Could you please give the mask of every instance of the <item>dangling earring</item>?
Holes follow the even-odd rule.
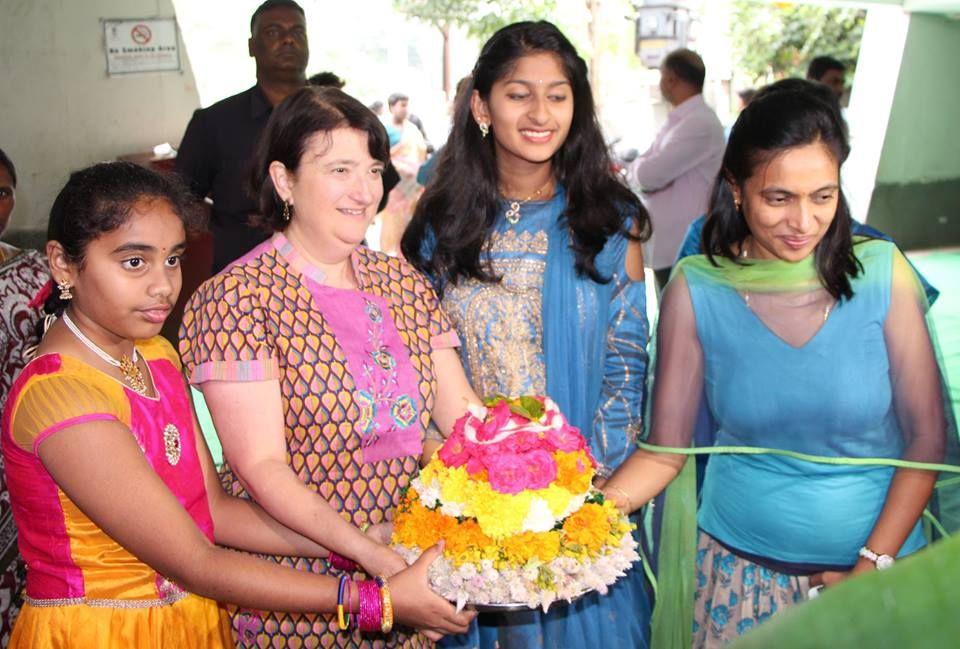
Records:
[[[282,217],[285,222],[289,223],[291,219],[291,210],[290,205],[287,201],[283,201]]]
[[[481,133],[482,138],[486,138],[489,133],[489,126],[486,122],[478,122],[478,127]]]
[[[73,295],[71,291],[72,286],[69,281],[63,280],[58,282],[57,286],[59,291],[59,297],[61,300],[68,301],[72,299]]]

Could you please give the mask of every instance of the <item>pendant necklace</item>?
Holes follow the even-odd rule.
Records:
[[[520,211],[522,206],[534,199],[539,197],[552,181],[551,177],[547,182],[531,195],[525,199],[521,200],[510,200],[510,206],[505,215],[506,220],[512,225],[516,225],[519,221],[521,217]]]
[[[139,356],[135,346],[131,358],[126,355],[122,355],[119,361],[113,358],[81,332],[79,328],[65,311],[62,316],[62,320],[67,327],[86,347],[111,366],[119,368],[125,382],[138,394],[146,395],[147,387],[143,374],[137,363]]]
[[[832,308],[832,303],[828,302],[824,307],[823,316],[823,322],[826,322]],[[750,293],[744,289],[741,294],[748,309],[752,309],[750,302]],[[742,245],[740,257],[745,259],[748,258],[746,245]]]

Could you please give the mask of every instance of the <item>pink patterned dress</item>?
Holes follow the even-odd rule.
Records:
[[[356,526],[391,519],[401,491],[417,473],[423,435],[430,420],[436,387],[431,353],[434,349],[457,346],[459,341],[427,281],[403,261],[361,247],[350,257],[360,289],[346,290],[324,286],[322,273],[305,261],[280,232],[207,282],[191,298],[184,313],[180,349],[191,384],[214,380],[278,380],[284,404],[287,449],[290,466],[302,481],[325,498]],[[239,647],[343,647],[430,646],[426,637],[402,628],[387,636],[338,631],[334,616],[241,610],[233,612],[233,627]],[[323,575],[329,570],[324,559],[268,557],[281,564]],[[246,493],[228,465],[221,476],[229,492],[240,495]]]

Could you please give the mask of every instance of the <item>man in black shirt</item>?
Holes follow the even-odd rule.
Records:
[[[199,197],[211,196],[213,202],[210,227],[213,235],[213,273],[217,272],[264,240],[268,235],[248,225],[248,216],[256,210],[256,202],[247,194],[248,166],[258,139],[275,105],[306,84],[305,72],[309,54],[304,11],[294,0],[267,0],[256,9],[251,20],[251,36],[248,42],[249,53],[256,61],[257,84],[252,88],[195,112],[183,137],[176,162],[176,169],[189,183]]]

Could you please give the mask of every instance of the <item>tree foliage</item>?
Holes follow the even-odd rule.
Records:
[[[508,0],[394,0],[394,7],[401,13],[431,25],[443,31],[452,27],[465,28],[469,36],[485,41],[489,36],[502,27],[517,21],[547,18],[556,6],[556,0],[524,0],[520,2]]]
[[[785,2],[765,3],[754,0],[734,0],[731,5],[731,33],[740,72],[755,84],[789,76],[805,77],[807,64],[814,57],[824,55],[832,56],[846,65],[848,78],[852,77],[861,43],[865,14],[863,10],[828,8],[812,5],[797,5]]]

